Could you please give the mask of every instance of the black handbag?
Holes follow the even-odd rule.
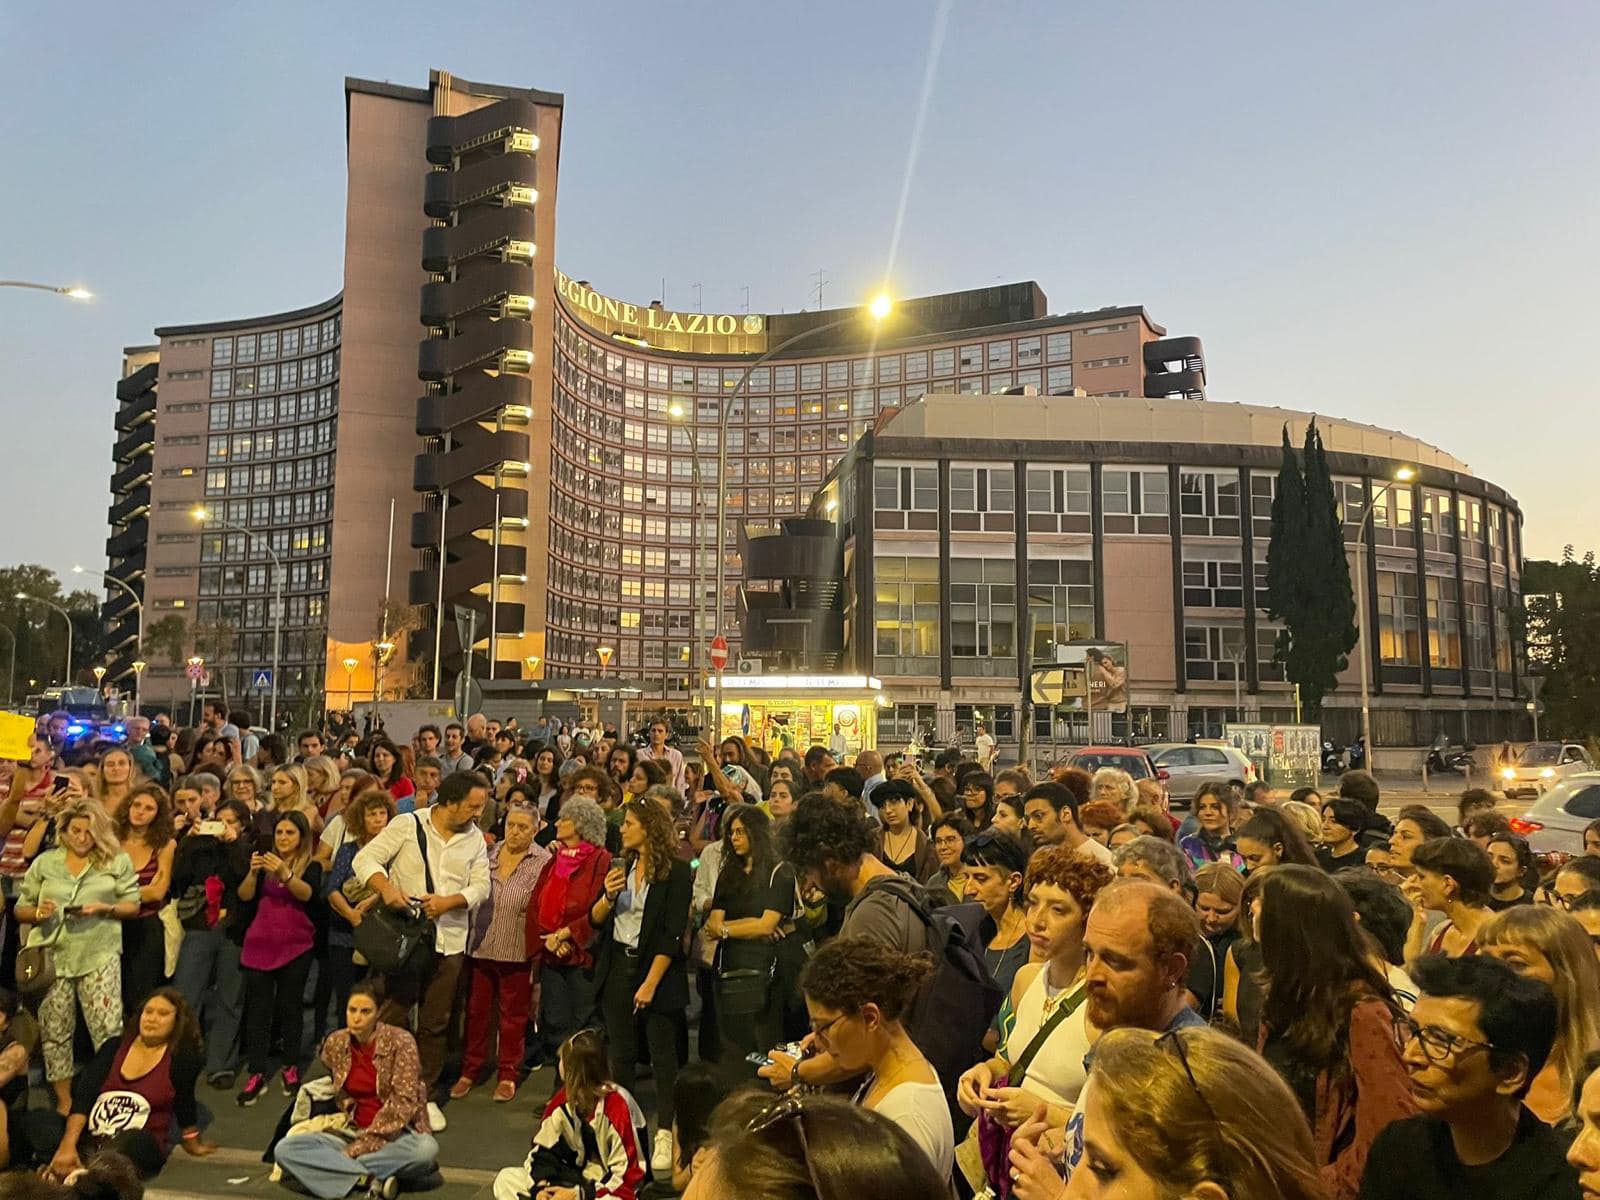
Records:
[[[436,923],[424,914],[419,903],[413,902],[402,911],[381,904],[370,910],[354,930],[354,946],[374,971],[387,976],[421,976],[433,962],[436,931]],[[422,815],[417,815],[413,823],[424,866],[427,891],[432,894],[434,886],[426,839],[421,825]]]
[[[723,963],[728,940],[723,938],[718,943],[713,963],[717,978],[717,997],[718,1011],[733,1016],[751,1016],[764,1011],[774,976],[776,954],[770,954],[765,967],[725,969]],[[779,868],[774,867],[773,881]]]

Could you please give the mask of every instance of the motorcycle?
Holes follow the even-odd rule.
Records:
[[[1367,752],[1363,736],[1358,736],[1348,749],[1347,754],[1347,762],[1349,770],[1365,769]]]
[[[1322,744],[1321,763],[1321,769],[1323,773],[1332,774],[1342,774],[1346,768],[1346,759],[1345,752],[1341,750],[1330,741],[1324,740]]]
[[[1446,773],[1465,774],[1473,763],[1472,747],[1452,747],[1448,735],[1441,733],[1434,740],[1430,747],[1427,759],[1427,768],[1430,773]]]

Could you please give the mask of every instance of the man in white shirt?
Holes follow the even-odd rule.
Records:
[[[667,745],[668,729],[666,722],[659,719],[651,722],[649,729],[650,743],[637,751],[637,758],[661,763],[669,769],[671,785],[680,792],[684,792],[684,756],[677,749]]]
[[[1078,821],[1078,800],[1072,791],[1060,784],[1047,782],[1035,785],[1024,795],[1024,816],[1026,827],[1035,848],[1048,845],[1063,845],[1081,857],[1112,866],[1113,855],[1108,848],[1085,834]]]
[[[992,773],[996,749],[995,739],[990,735],[984,725],[978,723],[976,727],[975,748],[976,761],[983,766],[985,773]]]
[[[487,800],[487,787],[471,773],[457,772],[444,778],[436,802],[425,809],[396,819],[355,855],[352,872],[376,891],[389,908],[404,909],[417,900],[424,914],[436,922],[434,964],[419,977],[385,979],[387,994],[381,1020],[404,1028],[413,1003],[418,1007],[416,1035],[423,1082],[433,1096],[444,1064],[446,1040],[467,945],[470,913],[490,895],[490,876],[485,839],[475,823]],[[443,1115],[434,1099],[429,1100],[429,1119],[435,1131],[445,1128]],[[426,864],[418,840],[419,826],[425,836]]]

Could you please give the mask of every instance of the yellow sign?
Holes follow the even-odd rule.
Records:
[[[602,295],[557,269],[555,276],[557,294],[587,323],[608,333],[614,333],[661,349],[737,352],[756,351],[765,348],[765,318],[759,314],[736,314],[675,311],[652,305],[643,306]]]
[[[0,713],[0,759],[27,762],[31,757],[30,741],[36,726],[35,718],[9,713]]]

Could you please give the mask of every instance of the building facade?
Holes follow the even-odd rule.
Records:
[[[818,490],[807,516],[836,522],[843,584],[839,603],[819,606],[814,628],[781,640],[751,628],[784,667],[798,665],[796,636],[828,651],[845,671],[881,678],[893,706],[878,719],[881,738],[905,736],[933,721],[946,737],[986,720],[1003,742],[1019,738],[1023,675],[1072,643],[1115,642],[1127,645],[1127,709],[1099,714],[1091,731],[1083,714],[1038,708],[1031,737],[1060,741],[1130,737],[1160,740],[1217,735],[1224,721],[1293,721],[1295,696],[1272,657],[1277,628],[1266,615],[1266,556],[1283,427],[1299,445],[1309,413],[1193,400],[1130,401],[1090,396],[928,396],[862,435]],[[1318,417],[1340,503],[1355,580],[1358,529],[1371,508],[1365,555],[1374,738],[1381,745],[1418,745],[1442,729],[1458,740],[1497,741],[1520,729],[1523,657],[1511,615],[1519,606],[1521,513],[1512,497],[1444,452],[1404,434]],[[767,579],[817,571],[813,526],[790,553],[776,529],[751,556]],[[1359,727],[1358,659],[1326,702],[1325,725],[1335,737],[1353,738]],[[804,628],[808,605],[789,602],[784,616]],[[1403,466],[1416,475],[1386,489]]]
[[[406,691],[447,695],[458,671],[501,680],[599,675],[605,649],[611,668],[643,683],[647,699],[681,707],[697,674],[695,629],[713,632],[719,557],[726,571],[724,631],[735,644],[743,526],[807,512],[817,490],[878,420],[925,395],[1084,391],[1114,404],[1143,405],[1146,397],[1203,399],[1206,367],[1198,338],[1171,336],[1137,305],[1052,315],[1038,285],[1021,283],[905,300],[879,325],[852,308],[783,314],[689,312],[615,299],[553,265],[563,98],[555,93],[475,83],[436,70],[423,89],[346,79],[347,191],[341,291],[302,310],[157,328],[158,345],[129,353],[118,386],[108,552],[111,569],[143,598],[147,703],[180,704],[190,691],[182,660],[201,651],[213,692],[264,709],[277,626],[279,704]],[[131,599],[112,589],[104,610],[117,646],[109,677],[130,691],[139,638]],[[386,600],[421,606],[423,626],[392,637]],[[470,658],[453,617],[472,614]],[[718,547],[716,513],[720,493],[728,518]],[[276,620],[272,599],[280,570],[284,608]],[[724,433],[727,469],[719,479],[718,442]]]

